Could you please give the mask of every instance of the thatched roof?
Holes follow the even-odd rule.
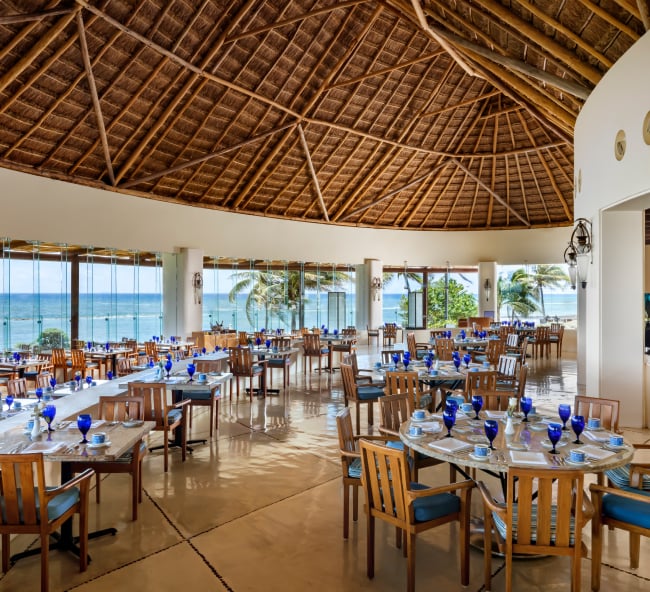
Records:
[[[187,205],[325,223],[425,230],[545,227],[571,224],[573,217],[573,126],[581,105],[602,76],[648,27],[649,0],[511,0],[386,0],[382,1],[284,0],[0,0],[0,166]]]

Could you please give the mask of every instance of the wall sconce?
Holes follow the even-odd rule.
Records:
[[[564,253],[564,260],[568,267],[572,290],[576,288],[577,282],[580,282],[583,289],[586,288],[587,282],[589,265],[592,261],[592,249],[591,222],[583,217],[576,220],[577,224],[572,233],[569,244]]]
[[[484,293],[486,301],[489,301],[490,299],[492,288],[491,282],[489,278],[486,278],[483,285]]]
[[[382,281],[380,277],[374,276],[371,281],[372,299],[374,302],[375,300],[380,301],[381,299],[382,285]]]

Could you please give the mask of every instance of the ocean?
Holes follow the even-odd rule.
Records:
[[[101,293],[89,295],[80,294],[80,338],[97,342],[118,341],[125,337],[134,337],[140,341],[148,340],[163,333],[162,299],[160,294],[144,294]],[[42,330],[49,328],[61,329],[69,335],[70,310],[69,295],[43,293],[37,298],[33,294],[13,293],[10,298],[5,294],[0,297],[0,304],[3,322],[0,346],[2,350],[14,349],[21,344],[35,344]],[[228,294],[203,293],[203,329],[209,329],[215,322],[238,330],[252,331],[263,327],[291,329],[290,322],[285,322],[274,311],[256,310],[251,323],[246,317],[246,295],[239,295],[234,303],[229,302]],[[345,294],[345,307],[341,301],[337,310],[328,315],[328,294],[323,292],[318,299],[314,293],[308,296],[305,311],[305,327],[326,325],[331,329],[355,325],[355,294]],[[575,293],[545,295],[546,316],[562,319],[573,319],[577,317]],[[384,321],[404,324],[400,311],[401,294],[386,293],[382,297]],[[539,321],[542,314],[538,314],[525,320]],[[507,318],[507,311],[503,310],[501,319]]]

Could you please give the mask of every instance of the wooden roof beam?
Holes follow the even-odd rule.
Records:
[[[422,118],[425,117],[438,115],[448,111],[453,110],[467,106],[479,101],[501,94],[501,90],[495,90],[477,96],[473,98],[462,101],[436,110],[423,113],[418,116]]]
[[[637,0],[637,4],[639,11],[641,20],[646,31],[650,30],[650,0]]]
[[[304,151],[310,175],[312,179],[317,196],[326,222],[330,221],[326,206],[320,189],[320,185],[315,171],[307,143],[302,126],[299,123],[297,127],[302,147]]]
[[[69,14],[76,11],[76,8],[62,8],[60,9],[54,9],[44,10],[40,12],[25,14],[20,14],[0,16],[0,25],[14,24],[23,22],[38,21],[51,17]]]

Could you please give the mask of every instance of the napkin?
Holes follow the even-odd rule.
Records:
[[[594,445],[585,445],[579,449],[584,452],[587,457],[591,457],[600,460],[605,459],[616,454],[616,453],[611,451],[605,450],[601,448]]]
[[[494,411],[486,410],[485,413],[488,418],[495,419],[501,419],[505,417],[506,412],[504,411]]]
[[[64,442],[48,441],[37,441],[32,443],[21,451],[21,453],[26,453],[41,452],[46,454],[48,453],[52,453],[65,448],[69,445]]]
[[[611,434],[608,432],[601,431],[597,432],[591,431],[583,431],[582,436],[593,441],[600,442],[608,442]]]
[[[464,449],[472,448],[472,444],[456,439],[452,437],[443,439],[433,442],[429,443],[430,447],[437,449],[443,452],[452,453],[457,452]]]
[[[540,452],[518,451],[514,450],[510,450],[509,452],[513,463],[525,464],[532,465],[549,465],[544,454]]]
[[[439,422],[433,421],[426,421],[424,422],[419,422],[418,425],[421,426],[423,431],[429,433],[437,433],[442,430],[442,426]]]

